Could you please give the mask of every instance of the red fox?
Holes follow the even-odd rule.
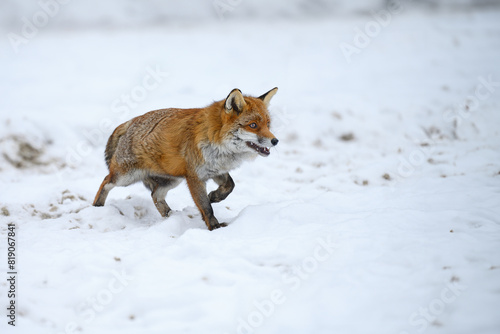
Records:
[[[224,225],[215,218],[211,204],[224,200],[232,191],[235,184],[228,172],[241,164],[244,160],[254,158],[258,155],[266,157],[270,154],[269,148],[278,145],[278,139],[270,132],[270,118],[267,108],[271,99],[277,93],[277,86],[259,97],[243,96],[239,89],[233,89],[225,100],[218,101],[204,108],[192,109],[177,109],[171,108],[152,111],[132,119],[118,126],[108,140],[105,151],[105,160],[110,173],[105,177],[95,197],[93,206],[103,206],[110,190],[116,186],[127,186],[140,181],[150,190],[153,201],[160,214],[167,218],[172,212],[165,199],[168,191],[172,189],[185,179],[193,199],[210,231]],[[206,182],[209,178],[214,180],[219,187],[207,195]]]

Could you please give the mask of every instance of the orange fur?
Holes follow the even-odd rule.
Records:
[[[204,108],[190,109],[164,109],[152,111],[137,117],[119,126],[110,137],[106,149],[106,158],[109,168],[109,175],[104,179],[94,201],[95,206],[103,206],[108,192],[115,186],[125,186],[141,180],[152,192],[153,201],[162,215],[167,216],[170,210],[164,199],[167,191],[177,184],[179,178],[185,178],[192,195],[209,229],[221,227],[213,215],[210,203],[223,199],[232,191],[234,184],[227,171],[239,165],[240,160],[260,154],[265,156],[269,154],[269,150],[260,144],[273,143],[265,146],[274,146],[278,141],[269,129],[270,119],[267,109],[267,105],[277,89],[272,90],[258,98],[247,96],[242,96],[240,91],[235,88],[226,99],[214,103]],[[206,196],[205,181],[212,178],[219,184],[219,189]]]

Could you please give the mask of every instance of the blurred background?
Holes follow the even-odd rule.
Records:
[[[81,1],[65,0],[55,1],[23,1],[5,0],[0,4],[2,25],[7,29],[21,29],[23,16],[30,18],[37,11],[42,7],[50,8],[59,5],[71,4],[50,20],[49,28],[56,29],[115,28],[135,28],[176,24],[196,25],[220,20],[222,18],[229,20],[250,20],[254,19],[269,20],[308,18],[315,18],[329,16],[362,15],[368,15],[373,11],[385,9],[392,4],[399,5],[412,10],[418,9],[431,11],[470,11],[476,8],[498,6],[498,1],[492,0],[405,0],[396,1],[382,0],[357,0],[353,1],[339,0],[292,0],[288,1],[280,0],[271,1],[257,0],[253,1],[237,0],[195,0],[188,2],[168,0],[150,0],[144,1],[126,0],[120,1],[114,0],[103,3],[97,0]]]
[[[357,106],[357,115],[366,114],[360,107],[374,103],[384,109],[432,109],[438,113],[459,103],[477,83],[480,73],[492,74],[497,68],[491,64],[497,55],[497,39],[487,40],[494,32],[500,2],[493,0],[447,0],[347,1],[337,0],[291,1],[199,0],[187,2],[177,1],[80,1],[58,0],[24,1],[5,0],[0,3],[1,41],[0,69],[2,73],[0,111],[4,116],[52,117],[54,121],[66,121],[64,128],[76,122],[92,131],[104,117],[113,124],[104,121],[103,136],[88,143],[92,149],[102,146],[112,127],[122,121],[150,110],[171,106],[186,107],[201,106],[225,97],[232,88],[239,87],[244,93],[257,95],[275,86],[281,87],[276,100],[276,120],[289,126],[292,119],[309,128],[301,133],[312,137],[325,123],[303,122],[298,118],[304,108],[318,115]],[[343,135],[335,129],[335,136]]]
[[[96,92],[105,89],[111,96],[114,89],[123,90],[124,80],[141,75],[141,67],[160,65],[176,79],[164,83],[158,92],[178,94],[177,88],[182,86],[186,93],[207,87],[205,79],[212,78],[211,88],[217,98],[234,84],[258,85],[261,91],[274,84],[265,80],[271,77],[275,85],[284,83],[292,85],[298,80],[312,81],[329,76],[345,83],[358,78],[354,67],[359,68],[366,64],[366,58],[384,56],[387,63],[397,54],[372,41],[392,39],[393,43],[401,43],[397,38],[420,30],[420,37],[427,33],[415,23],[410,32],[399,24],[413,15],[413,21],[422,24],[435,24],[430,21],[433,15],[497,10],[500,2],[493,0],[443,0],[349,1],[337,0],[291,1],[199,0],[187,2],[175,1],[80,1],[59,0],[25,1],[4,0],[0,3],[3,55],[2,61],[4,77],[11,75],[24,83],[23,87],[35,85],[40,72],[46,73],[46,93],[58,94],[62,90],[81,106],[81,101],[74,91],[87,91],[86,103],[96,102]],[[20,90],[4,83],[3,88],[6,97],[1,106],[24,104],[17,98]],[[310,28],[313,22],[335,26],[323,27],[323,36],[310,36],[319,32]],[[454,31],[456,52],[460,54],[460,31]],[[47,108],[39,99],[31,98],[38,108]],[[336,69],[345,67],[351,80],[341,77],[344,72]],[[474,17],[467,19],[472,28],[476,23]],[[225,85],[219,91],[219,77]],[[95,80],[91,83],[85,80],[89,76]],[[115,81],[103,84],[102,79]],[[445,22],[437,19],[436,25]],[[401,44],[401,49],[405,49],[407,44]],[[373,29],[367,36],[366,29]],[[100,105],[92,105],[93,111]],[[50,109],[55,107],[51,100]],[[358,64],[351,64],[355,58]],[[180,83],[183,78],[188,82]]]
[[[24,327],[16,333],[69,333],[68,327],[87,333],[252,333],[423,333],[498,333],[500,265],[498,261],[500,153],[500,0],[187,0],[0,0],[0,221],[18,223],[20,248],[19,323]],[[234,87],[246,94],[258,96],[276,86],[280,89],[271,102],[272,132],[281,140],[268,158],[259,158],[232,172],[237,188],[224,203],[214,205],[215,215],[230,226],[209,234],[184,185],[169,192],[168,202],[175,213],[165,221],[158,214],[147,190],[141,184],[113,190],[104,208],[91,207],[96,190],[107,172],[102,153],[110,133],[121,123],[152,110],[170,107],[202,107],[225,98]],[[272,289],[283,289],[287,300],[257,328],[237,330],[256,310],[255,301],[268,300]],[[122,269],[135,279],[87,322],[92,301]],[[329,238],[335,250],[293,291],[282,277],[294,282],[325,238]],[[441,301],[450,285],[455,286],[456,303]],[[442,305],[428,319],[417,310]],[[1,260],[0,269],[6,273],[6,261]]]

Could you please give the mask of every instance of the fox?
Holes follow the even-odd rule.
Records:
[[[185,179],[191,195],[209,231],[228,225],[217,221],[211,204],[225,200],[236,185],[228,172],[238,167],[246,160],[252,160],[259,156],[266,157],[270,156],[270,150],[280,142],[270,130],[271,120],[268,109],[271,99],[279,89],[276,87],[258,97],[244,95],[238,88],[233,89],[224,100],[217,101],[203,108],[182,109],[170,108],[151,111],[136,117],[118,126],[108,139],[104,154],[109,173],[102,182],[94,199],[93,206],[99,207],[104,205],[109,192],[116,186],[125,187],[141,181],[150,190],[153,203],[162,217],[168,218],[173,212],[166,201],[167,193]],[[206,182],[212,178],[219,188],[207,194]]]

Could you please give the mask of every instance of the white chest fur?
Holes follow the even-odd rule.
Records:
[[[222,144],[205,143],[200,146],[204,159],[204,164],[200,166],[197,170],[198,175],[202,180],[206,180],[218,175],[226,173],[233,169],[239,167],[244,160],[253,159],[258,155],[242,147],[231,142]]]

